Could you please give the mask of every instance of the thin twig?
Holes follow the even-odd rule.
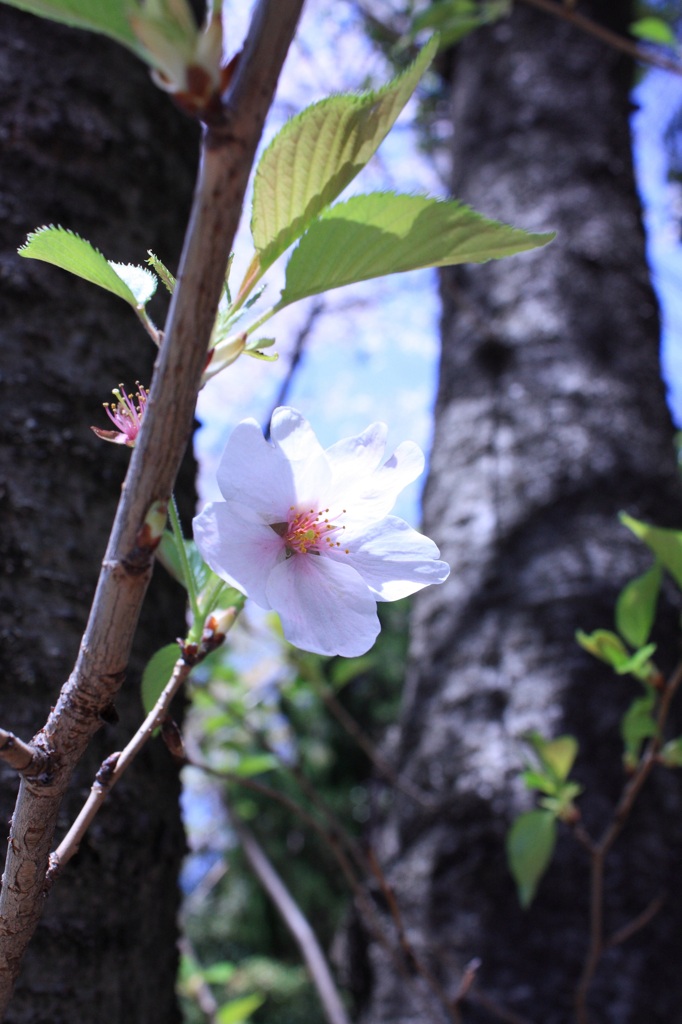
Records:
[[[656,722],[657,727],[656,734],[649,742],[634,773],[624,788],[610,821],[599,840],[587,846],[591,853],[590,910],[590,937],[587,955],[576,991],[575,1004],[578,1024],[588,1024],[587,998],[591,984],[605,948],[604,935],[604,912],[603,901],[604,871],[606,857],[629,818],[636,800],[656,764],[664,730],[673,698],[682,683],[682,662],[663,687]]]
[[[230,813],[231,822],[252,870],[260,883],[272,900],[300,950],[321,1003],[328,1024],[346,1024],[350,1023],[322,949],[309,922],[292,896],[253,833],[234,813]]]
[[[200,974],[197,978],[192,980],[192,990],[190,994],[193,998],[206,1019],[207,1024],[216,1024],[216,1015],[219,1008],[218,1004],[209,985]],[[186,936],[182,936],[178,942],[178,948],[181,954],[192,961],[198,961],[195,952],[190,942]]]
[[[59,808],[73,773],[124,680],[133,637],[152,568],[160,509],[167,503],[192,428],[196,400],[225,273],[254,156],[282,66],[300,14],[303,0],[258,0],[241,60],[221,107],[204,131],[201,165],[176,288],[154,374],[143,427],[133,452],[77,663],[48,720],[34,741],[50,756],[51,775],[39,785],[23,777],[13,818],[0,902],[0,1018],[4,1017],[24,953],[42,913],[45,877]]]
[[[0,759],[21,774],[29,776],[34,776],[39,774],[47,767],[48,759],[44,752],[33,746],[26,743],[10,732],[0,729]]]
[[[584,32],[597,38],[611,47],[624,53],[636,60],[664,69],[678,75],[682,75],[682,63],[674,58],[670,58],[642,46],[582,14],[572,6],[557,3],[552,0],[521,0],[525,3],[553,16],[569,22]]]
[[[653,899],[645,909],[636,917],[631,921],[616,931],[609,939],[605,941],[604,948],[607,949],[612,948],[625,942],[633,935],[647,925],[663,907],[665,903],[665,896],[659,895]]]
[[[338,700],[332,689],[322,682],[314,682],[326,707],[344,729],[365,753],[379,773],[395,787],[426,810],[435,810],[439,804],[430,795],[423,792],[406,780],[402,779],[388,762],[378,751],[369,737],[355,719],[343,706]]]
[[[54,882],[65,866],[77,852],[86,833],[109,793],[153,734],[161,725],[173,698],[189,676],[192,667],[179,658],[175,665],[171,678],[154,707],[122,752],[111,755],[104,761],[98,772],[87,800],[64,838],[50,858],[49,877],[50,885]]]

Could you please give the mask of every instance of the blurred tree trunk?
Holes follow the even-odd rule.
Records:
[[[2,7],[0,11],[0,289],[1,389],[0,501],[3,509],[0,543],[0,724],[27,740],[42,725],[75,658],[128,459],[128,450],[101,443],[88,429],[91,423],[107,426],[101,404],[120,381],[149,383],[154,349],[129,309],[117,299],[54,268],[15,256],[28,231],[43,223],[59,223],[87,237],[112,259],[142,263],[150,247],[172,266],[177,264],[191,194],[197,139],[193,129],[151,83],[144,67],[114,44],[93,35],[66,29]],[[47,901],[45,916],[31,947],[7,1019],[12,1024],[89,1024],[105,1018],[108,1024],[169,1024],[179,1018],[175,1001],[177,874],[184,846],[178,807],[179,782],[169,754],[154,742],[117,789]],[[131,669],[119,703],[120,722],[104,724],[95,748],[81,768],[60,820],[65,830],[80,808],[102,759],[125,744],[140,720],[139,674],[150,653],[183,631],[183,598],[159,573],[150,592]],[[3,766],[0,805],[3,821],[9,818],[17,787],[12,773]],[[186,515],[191,511],[191,466],[185,472]]]
[[[537,1024],[574,1022],[574,992],[588,948],[588,856],[563,828],[556,855],[530,912],[521,912],[505,860],[504,837],[511,820],[531,803],[517,779],[523,753],[520,735],[534,727],[546,735],[576,734],[582,747],[575,774],[587,791],[580,801],[585,827],[598,837],[626,781],[620,766],[619,719],[640,688],[586,656],[573,641],[576,628],[612,627],[614,598],[622,584],[649,562],[616,519],[621,508],[664,525],[680,524],[680,498],[670,422],[659,372],[657,310],[648,275],[630,151],[629,94],[633,69],[621,55],[563,22],[517,3],[511,17],[464,40],[451,62],[453,194],[484,213],[532,230],[556,229],[559,238],[547,249],[499,262],[447,271],[442,275],[443,348],[434,445],[424,508],[424,532],[435,538],[453,569],[449,583],[423,592],[416,601],[407,689],[394,758],[410,781],[433,795],[438,809],[429,813],[399,793],[371,836],[395,892],[409,939],[452,999],[466,963],[480,956],[478,979],[460,1014],[465,1024],[519,1019]],[[606,936],[625,925],[662,894],[666,905],[645,928],[604,955],[588,1000],[599,1024],[662,1024],[679,1018],[682,981],[674,954],[682,926],[679,866],[682,849],[682,800],[677,777],[658,768],[607,865]],[[377,945],[371,945],[363,1024],[406,1024],[461,1019],[437,1010],[424,982],[408,963],[415,984],[400,976]],[[628,4],[581,3],[581,9],[622,32],[628,23]],[[479,993],[522,1017],[500,1016],[480,1003]],[[668,642],[674,664],[676,626],[672,614]]]

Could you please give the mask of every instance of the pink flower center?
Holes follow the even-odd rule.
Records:
[[[296,554],[314,554],[319,555],[331,550],[341,549],[348,555],[348,549],[342,548],[339,538],[346,527],[335,522],[339,517],[329,518],[329,509],[318,511],[312,509],[298,512],[293,505],[289,511],[288,522],[273,524],[272,528],[283,538],[288,558]],[[340,514],[346,514],[344,508]]]
[[[105,404],[105,411],[111,420],[126,439],[126,444],[133,446],[140,430],[148,397],[148,391],[137,382],[138,391],[133,395],[129,395],[122,384],[112,392],[117,399],[117,403]]]

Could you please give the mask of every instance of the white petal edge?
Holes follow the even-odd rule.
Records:
[[[354,535],[350,530],[344,537],[344,551],[332,552],[328,557],[337,562],[346,562],[355,569],[378,599],[382,601],[394,601],[410,595],[429,585],[445,582],[451,571],[447,563],[439,559],[439,549],[433,541],[419,533],[398,517],[388,516],[380,522],[371,525]]]

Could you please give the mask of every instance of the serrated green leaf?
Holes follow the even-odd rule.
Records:
[[[616,625],[619,632],[630,645],[636,648],[642,647],[648,640],[654,621],[662,577],[661,564],[657,560],[647,572],[630,581],[622,590],[617,600],[615,612]]]
[[[657,735],[658,727],[653,715],[656,704],[656,693],[651,687],[647,687],[647,692],[645,696],[638,698],[630,705],[621,722],[621,734],[625,747],[625,761],[631,767],[635,766],[639,758],[642,745],[644,741]]]
[[[149,270],[141,266],[107,261],[115,272],[131,291],[139,307],[144,307],[155,293],[158,281],[156,275]]]
[[[369,160],[385,137],[414,90],[437,50],[435,37],[424,47],[415,61],[406,71],[378,91],[333,96],[311,106],[286,124],[263,154],[255,174],[252,223],[252,232],[262,272],[300,236],[325,207],[335,199]]]
[[[142,676],[141,691],[142,701],[146,715],[152,710],[172,675],[176,663],[181,655],[178,643],[173,643],[165,646],[156,652],[147,664]]]
[[[656,527],[633,518],[625,513],[620,513],[620,521],[650,548],[673,578],[680,588],[682,588],[682,531]]]
[[[419,196],[390,193],[373,193],[354,197],[327,210],[312,224],[295,249],[286,268],[286,283],[278,308],[308,296],[359,281],[420,268],[451,265],[467,262],[481,262],[535,248],[550,242],[554,234],[533,234],[487,219],[461,203]]]
[[[653,16],[649,16],[637,20],[629,25],[629,31],[632,35],[652,43],[673,47],[677,46],[677,40],[674,32],[672,28],[664,19]]]
[[[507,857],[510,870],[515,881],[521,906],[526,909],[530,906],[540,881],[550,863],[556,842],[556,821],[554,813],[547,810],[533,810],[518,817],[513,824],[507,836]]]
[[[0,0],[8,5],[70,26],[91,30],[108,36],[142,56],[143,51],[133,32],[128,19],[128,12],[131,6],[129,0]]]
[[[134,293],[119,273],[91,243],[72,232],[59,226],[50,225],[38,229],[28,235],[26,243],[17,251],[21,256],[45,261],[84,279],[120,297],[136,310],[137,300]]]
[[[262,1006],[265,1001],[264,997],[256,994],[243,997],[225,1004],[218,1009],[215,1015],[216,1024],[243,1024]]]

